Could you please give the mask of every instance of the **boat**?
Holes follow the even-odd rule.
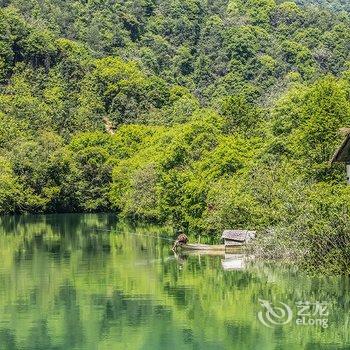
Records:
[[[177,247],[183,250],[200,251],[198,250],[205,251],[225,251],[225,245],[216,245],[198,244],[181,244]]]
[[[221,255],[230,252],[236,253],[241,251],[241,247],[233,246],[225,246],[224,244],[220,245],[197,244],[179,244],[178,247],[179,250],[185,253],[196,253],[212,255]]]
[[[186,235],[181,234],[175,242],[173,249],[178,248],[183,251],[187,251],[218,252],[229,252],[227,251],[235,252],[239,251],[239,249],[249,243],[253,239],[254,239],[257,231],[239,230],[224,230],[221,239],[224,240],[224,244],[217,245],[201,244],[193,244],[187,243],[188,239]]]

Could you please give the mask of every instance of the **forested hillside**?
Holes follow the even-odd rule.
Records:
[[[0,213],[9,213],[113,210],[126,217],[170,223],[195,233],[215,234],[228,227],[256,228],[263,233],[272,228],[287,241],[324,240],[348,231],[348,206],[350,191],[344,182],[345,174],[342,166],[330,166],[328,161],[343,138],[338,129],[350,125],[350,58],[350,17],[346,13],[320,7],[299,6],[293,2],[276,2],[272,0],[141,0],[127,1],[1,0],[0,16]],[[325,251],[326,259],[332,259],[334,248]]]
[[[295,2],[300,5],[307,5],[305,6],[311,5],[320,6],[336,11],[350,11],[350,4],[348,0],[296,0]]]

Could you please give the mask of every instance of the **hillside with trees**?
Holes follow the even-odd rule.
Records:
[[[309,6],[311,5],[318,6],[330,9],[334,11],[345,11],[349,12],[350,10],[350,5],[348,1],[346,0],[296,0],[295,2],[299,5]]]
[[[158,0],[114,1],[110,0],[74,1],[1,0],[0,16],[0,214],[24,213],[116,211],[121,217],[171,224],[196,234],[215,235],[228,226],[259,229],[265,255],[273,240],[281,242],[273,254],[282,254],[294,247],[310,259],[318,259],[322,241],[322,264],[331,261],[334,271],[349,265],[345,246],[349,241],[349,189],[346,185],[343,166],[330,166],[329,160],[343,138],[338,129],[350,125],[350,15],[329,7],[270,0]],[[336,9],[345,10],[347,5],[339,0]]]

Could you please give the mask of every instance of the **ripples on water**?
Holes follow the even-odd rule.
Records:
[[[169,237],[169,229],[146,226],[135,228],[116,222],[115,217],[107,214],[85,215],[72,214],[66,215],[7,217],[0,220],[0,349],[109,349],[285,349],[349,349],[349,280],[345,278],[307,277],[287,267],[244,261],[240,255],[222,256],[174,256],[170,249],[170,242],[162,237]],[[314,303],[319,301],[328,303],[325,310],[328,328],[321,325],[296,324],[300,310],[299,301]],[[291,312],[291,321],[284,325],[283,305],[278,302],[283,302]],[[312,314],[303,320],[322,318],[315,313],[315,304],[305,310]],[[262,304],[262,300],[273,303],[272,315]],[[266,325],[259,320],[259,311]]]

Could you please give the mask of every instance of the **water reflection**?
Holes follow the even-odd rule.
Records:
[[[320,278],[303,276],[296,270],[273,264],[265,264],[249,261],[240,255],[228,256],[212,256],[200,255],[174,256],[169,241],[163,238],[170,234],[166,228],[144,227],[133,227],[117,222],[115,216],[106,214],[92,215],[63,215],[31,216],[0,218],[0,349],[216,349],[290,349],[349,348],[349,282],[347,278],[328,277]],[[287,303],[296,314],[296,301],[325,301],[329,303],[329,327],[297,326],[294,321],[284,326],[268,328],[259,322],[257,315],[261,307],[259,299]]]
[[[247,264],[248,258],[243,254],[225,254],[225,259],[222,260],[222,268],[227,271],[234,270],[241,270],[245,269]]]

